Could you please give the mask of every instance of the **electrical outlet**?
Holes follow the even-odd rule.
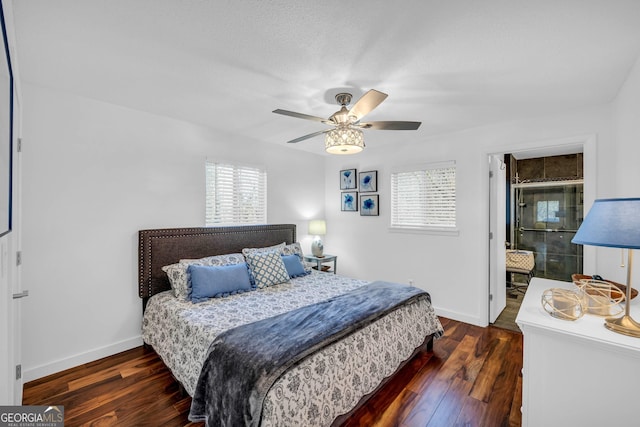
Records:
[[[413,279],[409,279],[408,282],[410,286],[413,286]]]

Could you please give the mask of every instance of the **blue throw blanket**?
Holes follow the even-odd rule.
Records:
[[[429,294],[419,288],[383,282],[375,282],[334,298],[260,321],[240,326],[220,334],[211,345],[194,393],[189,417],[190,421],[206,421],[208,426],[256,426],[260,424],[263,402],[267,393],[277,379],[290,367],[305,357],[357,330],[364,327],[397,308],[421,298],[430,299]]]

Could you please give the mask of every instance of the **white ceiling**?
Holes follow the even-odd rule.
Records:
[[[332,1],[166,0],[14,0],[13,7],[21,82],[63,90],[123,106],[186,120],[239,135],[243,139],[286,145],[286,141],[324,128],[324,124],[271,114],[276,107],[328,118],[338,108],[332,96],[347,87],[356,99],[371,87],[390,95],[366,120],[400,120],[423,121],[419,131],[364,131],[367,146],[404,141],[420,142],[427,136],[494,123],[607,103],[613,100],[640,52],[640,0],[500,0]],[[288,146],[322,154],[322,136]]]

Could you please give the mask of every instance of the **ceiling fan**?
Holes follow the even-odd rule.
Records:
[[[362,118],[378,106],[388,95],[373,89],[365,93],[353,106],[350,110],[346,107],[351,103],[352,93],[339,93],[334,97],[341,108],[327,119],[315,116],[279,109],[272,111],[275,113],[318,122],[333,126],[334,128],[316,132],[288,141],[288,143],[295,143],[323,134],[327,134],[325,138],[325,148],[327,152],[334,154],[352,154],[364,150],[364,141],[362,129],[387,130],[417,130],[422,122],[400,121],[383,121],[361,122]]]

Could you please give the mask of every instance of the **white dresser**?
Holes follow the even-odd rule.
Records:
[[[545,279],[533,278],[526,293],[516,320],[524,335],[522,422],[523,427],[611,426],[620,427],[640,426],[640,338],[627,337],[607,330],[602,317],[586,315],[575,321],[567,321],[553,318],[542,309],[541,298],[543,291],[550,288],[572,288],[574,284]],[[640,322],[640,296],[632,300],[631,317]]]

